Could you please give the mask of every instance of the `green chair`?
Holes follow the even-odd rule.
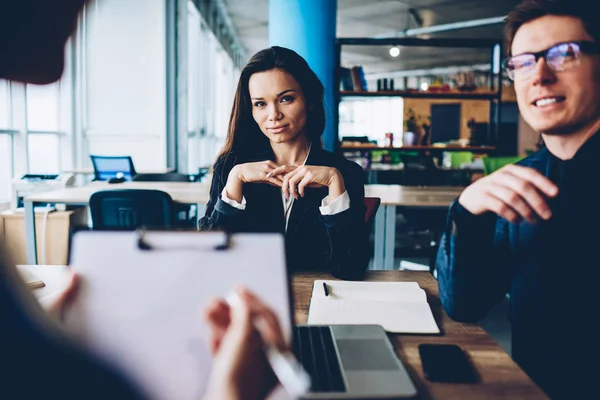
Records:
[[[450,165],[452,169],[460,169],[462,164],[469,164],[473,162],[474,156],[472,152],[464,151],[459,151],[455,152],[449,152],[450,156]]]
[[[509,164],[513,164],[519,161],[525,157],[519,156],[490,157],[486,156],[482,158],[484,175],[488,175],[497,170]]]

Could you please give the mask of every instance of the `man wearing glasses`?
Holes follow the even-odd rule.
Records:
[[[505,29],[509,56],[502,64],[514,83],[521,115],[543,137],[546,147],[515,165],[510,165],[469,185],[450,208],[447,229],[442,239],[437,260],[440,293],[443,305],[450,317],[463,321],[478,321],[509,292],[512,329],[512,357],[552,398],[578,399],[594,397],[600,342],[595,326],[600,304],[597,293],[600,280],[600,197],[596,194],[600,185],[600,100],[600,27],[595,1],[563,0],[525,0],[508,15]]]

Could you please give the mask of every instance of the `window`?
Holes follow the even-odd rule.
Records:
[[[199,146],[199,167],[212,165],[219,151],[225,142],[232,102],[240,71],[234,68],[232,60],[220,44],[212,32],[207,28],[205,24],[201,23],[200,30],[201,38],[200,42],[201,56],[199,69],[196,73],[200,75],[201,81],[201,88],[199,98],[200,109],[198,113],[201,135]]]
[[[12,135],[8,134],[0,134],[0,203],[2,203],[10,201],[11,183],[13,176],[13,144]]]
[[[28,133],[28,171],[31,173],[43,173],[45,174],[60,173],[60,138],[59,134],[53,133]]]
[[[217,90],[214,91],[215,97],[215,135],[219,137],[223,144],[227,134],[229,118],[235,87],[233,84],[233,62],[227,53],[215,39],[216,50],[215,67],[215,81]]]
[[[377,141],[380,145],[384,145],[385,141],[385,134],[389,132],[393,133],[395,137],[401,138],[403,130],[403,99],[399,97],[393,97],[389,98],[380,98],[358,99],[351,98],[345,99],[340,103],[339,112],[339,136],[367,136],[371,140]]]
[[[10,87],[9,82],[4,80],[0,80],[0,130],[5,129],[9,129],[12,127],[11,116],[11,108],[10,106],[11,102],[10,91]]]
[[[187,78],[187,100],[188,108],[187,112],[188,122],[188,142],[187,153],[188,159],[188,171],[194,173],[196,172],[199,166],[199,145],[202,128],[201,98],[203,79],[204,76],[201,70],[201,61],[203,56],[201,47],[202,43],[201,21],[200,14],[191,0],[189,0],[187,10],[188,23],[187,46],[188,75]]]
[[[9,200],[12,178],[27,173],[59,173],[61,168],[61,154],[65,153],[61,148],[61,144],[68,148],[69,143],[60,143],[63,137],[67,138],[68,124],[64,123],[70,119],[69,101],[65,93],[61,93],[62,83],[58,82],[50,85],[27,85],[20,83],[0,80],[0,201]],[[63,112],[61,116],[61,107]]]
[[[29,132],[33,131],[56,132],[60,130],[59,123],[59,110],[60,88],[58,83],[47,85],[27,85],[26,89],[27,95],[27,127]]]

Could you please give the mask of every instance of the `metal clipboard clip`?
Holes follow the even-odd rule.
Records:
[[[160,246],[153,245],[149,243],[146,237],[146,230],[142,228],[137,230],[136,231],[137,241],[136,239],[138,249],[145,251],[156,250],[160,249]],[[219,251],[229,250],[232,246],[231,233],[227,232],[224,232],[224,241],[214,246],[213,245],[213,249]],[[173,248],[169,248],[169,250],[173,250]]]

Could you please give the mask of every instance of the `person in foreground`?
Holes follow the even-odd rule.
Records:
[[[478,321],[509,292],[512,329],[512,357],[551,398],[586,398],[595,391],[596,369],[585,367],[599,355],[600,348],[593,325],[600,303],[595,295],[600,276],[598,245],[600,237],[600,210],[597,193],[600,173],[600,47],[600,27],[592,3],[576,0],[525,0],[508,15],[506,25],[509,56],[503,64],[514,83],[520,112],[524,119],[543,136],[546,147],[515,165],[511,165],[477,181],[465,189],[450,209],[447,226],[436,258],[440,293],[443,305],[450,317],[460,321]]]
[[[0,397],[31,399],[37,398],[86,399],[143,399],[144,388],[135,387],[127,378],[105,362],[95,358],[82,349],[61,332],[59,325],[62,312],[77,295],[77,276],[70,275],[65,289],[44,311],[18,276],[16,269],[0,256],[0,317],[3,325],[0,331],[1,361],[2,370],[6,371],[0,391]],[[204,309],[203,316],[210,328],[209,348],[215,357],[203,400],[256,400],[266,398],[276,385],[277,380],[268,363],[263,350],[264,344],[273,345],[283,351],[287,350],[280,324],[274,312],[246,289],[240,287],[235,290],[241,300],[237,306],[232,308],[222,299],[215,299]],[[263,321],[258,325],[252,321]]]
[[[129,380],[110,366],[86,353],[65,337],[55,323],[68,303],[76,296],[77,280],[71,275],[67,288],[48,305],[48,314],[43,310],[19,277],[13,264],[7,260],[4,249],[0,248],[0,364],[3,375],[0,391],[0,399],[140,399],[142,391],[132,385]],[[238,289],[241,305],[232,310],[221,300],[215,300],[206,308],[204,316],[211,329],[210,347],[215,356],[205,400],[240,399],[262,399],[272,390],[276,381],[263,353],[263,343],[284,348],[280,325],[272,311],[255,296],[243,289]],[[84,0],[27,1],[15,0],[0,0],[0,78],[38,84],[51,83],[60,78],[63,70],[65,42],[75,27],[77,16],[84,4]],[[264,321],[259,333],[252,322],[255,318]]]
[[[277,232],[285,234],[287,260],[290,271],[307,270],[322,270],[342,279],[360,279],[366,269],[370,255],[365,220],[364,191],[364,173],[359,165],[322,149],[321,137],[325,126],[323,85],[304,59],[292,50],[275,46],[256,53],[241,72],[235,95],[226,142],[213,167],[214,172],[206,214],[198,223],[201,230],[216,229],[231,232]]]

